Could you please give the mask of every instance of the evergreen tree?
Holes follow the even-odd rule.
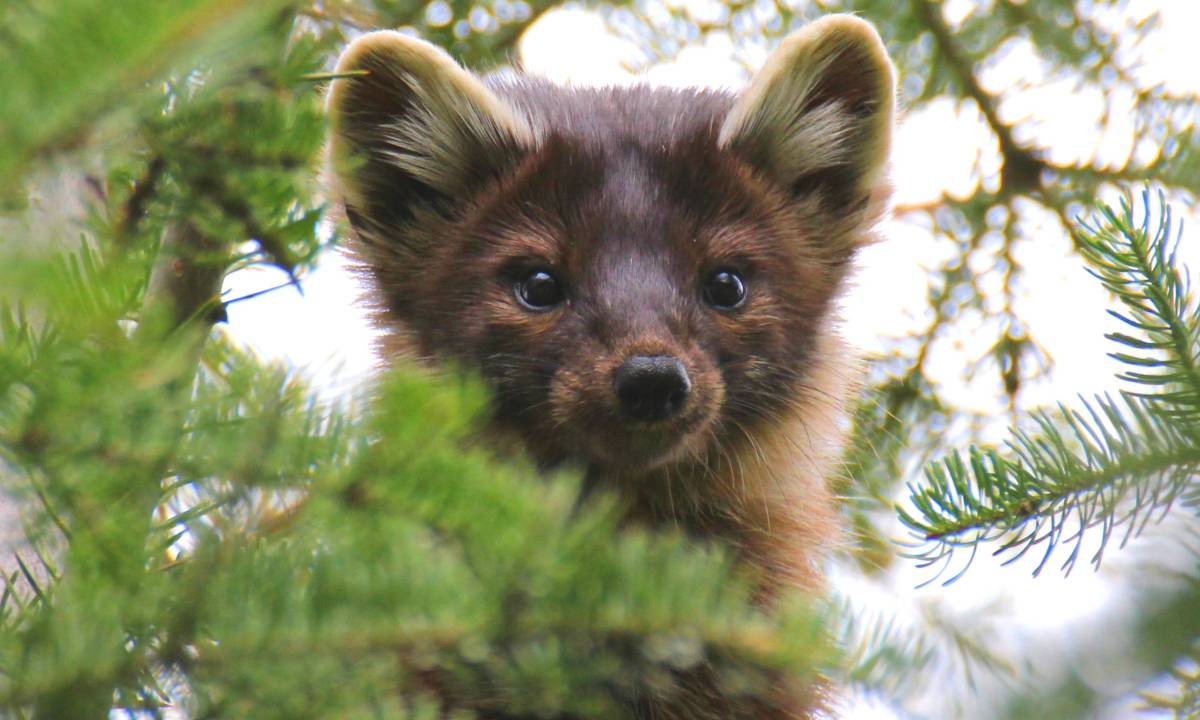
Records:
[[[897,219],[935,238],[937,252],[929,270],[924,328],[890,340],[890,349],[872,360],[869,385],[857,409],[843,487],[857,544],[848,558],[869,584],[887,590],[898,557],[914,554],[928,581],[948,584],[917,619],[864,610],[849,596],[842,635],[850,681],[902,712],[920,707],[934,716],[1090,717],[1111,700],[1115,682],[1081,677],[1067,668],[1061,686],[1039,689],[1023,659],[989,641],[982,613],[959,619],[948,606],[957,579],[977,554],[997,552],[1012,562],[1039,553],[1035,573],[1053,560],[1068,571],[1085,548],[1097,566],[1110,539],[1122,545],[1172,510],[1173,543],[1186,547],[1194,527],[1193,436],[1182,414],[1164,403],[1183,403],[1187,368],[1197,360],[1192,289],[1167,237],[1165,207],[1147,202],[1136,217],[1128,196],[1150,182],[1177,208],[1193,212],[1200,187],[1200,105],[1195,84],[1182,83],[1158,57],[1166,30],[1177,4],[1066,0],[952,2],[940,0],[830,0],[685,4],[641,0],[609,11],[614,26],[645,48],[647,64],[674,57],[689,45],[726,45],[750,67],[763,46],[826,12],[859,12],[878,26],[899,69],[908,117],[949,108],[964,134],[981,130],[985,139],[963,149],[976,155],[968,182],[933,200],[899,203]],[[1030,415],[1023,391],[1047,376],[1051,363],[1025,313],[1042,311],[1021,304],[1029,246],[1050,243],[1064,235],[1134,326],[1114,336],[1125,388],[1147,398],[1103,397],[1079,407]],[[1109,658],[1108,674],[1147,678],[1166,667],[1179,683],[1178,693],[1165,675],[1156,679],[1151,705],[1196,718],[1195,632],[1184,620],[1195,566],[1169,590],[1141,593],[1138,612],[1148,619],[1130,631],[1137,647],[1125,657]],[[989,337],[979,355],[958,358],[961,373],[980,387],[987,376],[1017,429],[1007,452],[983,447],[956,454],[996,425],[990,413],[958,404],[935,360],[967,333]],[[1018,687],[1033,685],[1031,700],[1019,692],[993,712],[931,680],[953,668],[957,685],[970,689],[979,675],[997,675]],[[1095,138],[1092,152],[1055,147],[1066,136],[1045,130],[1051,111],[1069,117],[1072,134]],[[909,163],[935,158],[960,146],[950,143],[911,151]],[[1159,313],[1175,313],[1170,338],[1162,338]],[[1102,138],[1121,138],[1116,154],[1100,151]],[[1144,264],[1135,268],[1126,254],[1141,244]],[[1095,209],[1102,197],[1113,209]],[[1054,554],[1064,539],[1070,550]],[[1071,698],[1051,706],[1050,697]]]
[[[798,597],[768,617],[751,604],[750,578],[736,576],[726,553],[687,545],[680,536],[617,531],[617,509],[603,501],[575,510],[578,478],[544,478],[521,462],[498,464],[468,443],[484,395],[475,383],[398,370],[363,408],[323,407],[301,380],[234,347],[218,328],[232,299],[219,295],[223,275],[248,263],[269,263],[299,277],[322,249],[316,228],[321,209],[312,182],[324,135],[319,86],[348,26],[423,25],[426,7],[233,5],[222,0],[9,6],[1,59],[5,188],[19,199],[48,156],[62,156],[82,169],[89,211],[77,237],[52,237],[43,249],[34,211],[4,226],[0,344],[0,456],[8,493],[26,509],[25,539],[0,602],[0,707],[13,717],[104,718],[112,707],[159,716],[172,707],[191,717],[434,717],[447,698],[461,717],[615,717],[647,695],[669,696],[686,675],[708,667],[734,708],[760,697],[783,669],[802,677],[830,656],[814,614]],[[455,23],[430,31],[473,67],[500,56],[538,9],[521,4],[499,28],[499,7],[479,33]]]
[[[1157,205],[1146,190],[1139,214],[1130,198],[1117,208],[1101,207],[1094,220],[1077,224],[1075,240],[1091,274],[1124,305],[1113,314],[1129,328],[1106,336],[1116,346],[1110,355],[1126,368],[1118,375],[1125,385],[1117,395],[1103,394],[1077,405],[1032,414],[1034,430],[1015,430],[1004,448],[972,447],[965,453],[955,452],[926,468],[924,482],[910,486],[912,510],[900,509],[901,518],[915,536],[909,554],[923,563],[950,569],[961,552],[973,555],[983,546],[1011,562],[1030,552],[1039,554],[1035,576],[1054,559],[1069,573],[1089,540],[1093,545],[1089,561],[1098,567],[1110,542],[1122,545],[1173,511],[1193,521],[1200,489],[1200,429],[1196,426],[1200,404],[1200,303],[1191,290],[1189,274],[1176,260],[1181,237],[1160,194]],[[1142,600],[1147,608],[1129,654],[1137,662],[1175,675],[1181,685],[1176,693],[1146,693],[1147,706],[1172,711],[1174,718],[1197,717],[1200,680],[1192,670],[1200,640],[1200,587],[1192,573],[1169,590]],[[1054,717],[1085,717],[1095,710],[1097,691],[1075,679],[1048,694],[1061,704]],[[1025,698],[1014,707],[1012,717],[1025,717],[1036,704]],[[966,573],[970,559],[953,572]]]
[[[798,597],[769,617],[751,607],[748,583],[723,552],[672,535],[619,531],[611,504],[575,508],[577,477],[544,478],[518,460],[499,464],[465,442],[485,397],[476,383],[399,368],[369,397],[330,407],[292,373],[235,346],[220,327],[230,298],[219,294],[224,275],[251,264],[272,264],[298,283],[331,241],[318,231],[323,205],[314,180],[324,134],[320,95],[333,54],[360,30],[405,26],[442,45],[468,67],[483,69],[509,61],[523,30],[554,5],[546,0],[454,2],[154,0],[13,0],[0,13],[0,379],[0,480],[22,523],[0,600],[0,712],[9,717],[89,718],[121,709],[151,717],[435,717],[438,698],[454,697],[462,717],[610,718],[647,693],[668,694],[689,671],[708,664],[731,699],[750,703],[779,673],[823,671],[905,707],[944,656],[941,632],[969,666],[997,670],[1005,663],[959,628],[924,626],[914,634],[892,618],[868,619],[854,601],[817,613]],[[949,99],[965,122],[980,118],[995,146],[994,158],[978,162],[967,193],[897,209],[901,219],[928,229],[948,250],[929,273],[928,326],[874,362],[842,483],[858,572],[877,581],[894,561],[888,519],[912,468],[938,456],[900,505],[919,560],[947,563],[941,581],[959,576],[980,548],[1072,566],[1086,548],[1125,542],[1168,513],[1194,523],[1200,391],[1200,310],[1176,251],[1180,235],[1166,205],[1193,209],[1200,182],[1198,98],[1139,69],[1157,18],[1132,16],[1118,0],[724,2],[715,8],[642,0],[600,8],[655,61],[711,37],[726,37],[747,56],[824,11],[857,11],[878,25],[901,71],[910,113]],[[1032,218],[1053,217],[1101,284],[1113,294],[1128,330],[1111,335],[1122,391],[1024,418],[1020,394],[1046,362],[1017,304]],[[991,86],[987,75],[1024,51],[1036,57],[1041,76],[1105,98],[1105,132],[1132,118],[1133,149],[1122,159],[1062,158],[1004,105],[1023,89]],[[1178,717],[1200,717],[1196,647],[1199,594],[1190,577],[1146,598],[1127,666],[1159,678],[1145,701]],[[1006,448],[965,447],[984,418],[955,406],[928,362],[964,318],[979,318],[994,338],[974,369],[990,370],[1018,428]],[[1096,680],[1069,673],[1058,684],[1015,695],[995,712],[1013,717],[1087,717],[1106,701]],[[1149,182],[1166,193],[1093,211],[1098,197]]]

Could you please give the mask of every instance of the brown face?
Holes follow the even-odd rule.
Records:
[[[756,178],[732,154],[716,152],[715,138],[698,137],[658,155],[634,147],[619,155],[567,139],[550,140],[509,178],[494,188],[462,223],[444,230],[448,236],[423,266],[403,314],[426,353],[460,360],[480,369],[495,391],[497,423],[520,433],[539,460],[550,463],[568,459],[635,472],[703,453],[730,434],[750,432],[797,400],[813,335],[824,316],[839,275],[838,260],[807,239],[808,230],[787,199]]]
[[[885,167],[893,112],[894,75],[881,41],[866,22],[840,15],[821,21],[786,39],[745,91],[737,95],[696,90],[562,88],[531,78],[487,84],[465,72],[441,51],[419,40],[385,30],[358,38],[342,55],[329,93],[332,190],[353,228],[354,252],[372,281],[389,349],[479,369],[495,390],[495,424],[518,434],[541,463],[574,460],[633,473],[726,447],[740,435],[753,443],[758,424],[782,421],[788,409],[811,398],[807,383],[815,349],[848,261],[886,205]]]

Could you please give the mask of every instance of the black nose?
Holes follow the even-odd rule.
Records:
[[[624,413],[635,420],[653,422],[666,419],[678,413],[683,406],[691,387],[691,383],[685,368],[679,360],[670,356],[634,356],[625,361],[614,373],[614,389]]]

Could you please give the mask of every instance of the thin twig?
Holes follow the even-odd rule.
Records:
[[[116,226],[115,241],[115,251],[126,250],[145,212],[146,207],[157,190],[159,181],[166,169],[166,161],[161,155],[155,155],[147,165],[143,175],[136,182],[133,191],[124,204]]]

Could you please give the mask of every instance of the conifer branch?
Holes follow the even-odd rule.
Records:
[[[1107,334],[1106,338],[1126,348],[1109,355],[1132,368],[1118,376],[1135,386],[1151,386],[1162,390],[1138,395],[1163,403],[1179,414],[1200,412],[1200,309],[1191,293],[1190,283],[1181,275],[1176,258],[1180,235],[1172,239],[1173,226],[1170,209],[1160,195],[1161,220],[1154,229],[1150,225],[1153,215],[1147,190],[1141,224],[1135,224],[1133,212],[1128,201],[1123,199],[1119,214],[1111,208],[1102,208],[1103,225],[1081,224],[1076,236],[1078,247],[1090,266],[1089,271],[1126,307],[1126,312],[1110,311],[1113,316],[1141,333],[1142,337],[1119,333]]]
[[[1091,561],[1099,564],[1108,540],[1121,533],[1123,544],[1193,488],[1200,465],[1200,375],[1196,371],[1200,348],[1200,316],[1189,286],[1177,271],[1171,217],[1161,196],[1157,213],[1147,190],[1140,224],[1128,200],[1117,210],[1101,208],[1101,224],[1081,223],[1077,238],[1091,271],[1127,308],[1114,314],[1139,334],[1111,333],[1107,338],[1125,348],[1110,355],[1129,368],[1118,376],[1133,386],[1117,400],[1102,395],[1076,409],[1033,415],[1038,432],[1016,431],[1005,452],[975,447],[927,467],[924,485],[910,486],[911,509],[900,508],[899,517],[915,534],[911,555],[926,565],[942,562],[946,568],[957,551],[967,549],[973,556],[981,543],[1000,541],[996,554],[1009,554],[1010,563],[1037,546],[1044,546],[1044,556],[1033,572],[1039,573],[1062,541],[1074,544],[1062,567],[1069,571],[1078,557],[1086,532],[1099,527],[1099,547]],[[951,582],[967,569],[965,565],[946,582]]]
[[[164,364],[160,356],[152,355],[161,367],[170,368],[163,384],[162,410],[172,424],[182,426],[187,406],[181,399],[190,393],[203,344],[213,323],[223,318],[219,295],[225,268],[223,244],[205,236],[194,223],[180,218],[166,227],[141,310],[140,322],[131,342],[154,348],[159,354],[182,341],[185,351],[172,362]],[[112,574],[115,581],[135,587],[143,583],[145,570],[142,542],[151,530],[152,511],[160,498],[160,485],[172,462],[177,442],[155,448],[153,454],[124,462],[126,490],[120,494],[130,517],[145,521],[142,527],[126,527],[126,537],[119,537],[105,521],[106,508],[87,506],[72,508],[75,521],[86,531],[86,540],[67,547],[63,594],[84,593],[87,583],[96,581],[98,567]],[[89,718],[107,716],[113,700],[113,688],[137,684],[140,651],[126,655],[116,654],[112,665],[98,664],[81,677],[57,678],[63,686],[44,688],[34,698],[34,718],[82,717]],[[120,639],[119,625],[110,622],[107,629]]]

